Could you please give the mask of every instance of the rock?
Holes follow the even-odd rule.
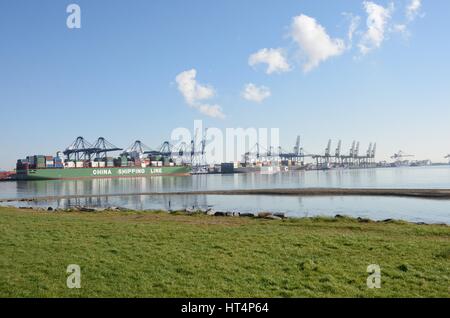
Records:
[[[285,219],[286,217],[285,213],[274,213],[273,215],[282,219]]]
[[[371,221],[370,219],[358,217],[357,220],[358,222],[365,223],[370,223]]]
[[[240,213],[240,215],[238,216],[243,217],[255,217],[255,215],[251,213]]]
[[[100,212],[105,210],[101,208],[92,208],[86,207],[82,207],[78,209],[78,211],[83,212]]]
[[[52,207],[48,207],[47,210],[48,211],[53,211],[53,208]]]
[[[214,216],[226,216],[226,213],[224,212],[215,212]]]
[[[239,217],[240,216],[240,212],[233,212],[233,216],[235,217]]]
[[[226,216],[234,216],[234,212],[226,212]]]
[[[266,219],[279,220],[283,219],[279,217],[274,215],[269,215],[264,218]]]
[[[266,218],[273,215],[271,214],[273,213],[267,212],[259,212],[257,216],[260,218]]]
[[[216,212],[212,209],[208,209],[206,212],[206,214],[210,216],[214,216]]]
[[[334,216],[336,217],[334,218],[343,218],[345,217],[339,214],[338,214]]]

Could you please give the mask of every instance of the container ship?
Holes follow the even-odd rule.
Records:
[[[76,141],[63,152],[58,152],[56,156],[40,155],[32,155],[17,161],[15,179],[18,180],[46,180],[69,179],[102,178],[116,178],[137,177],[189,175],[191,171],[191,167],[181,162],[177,162],[167,153],[162,153],[159,151],[152,151],[143,145],[140,141],[136,141],[133,145],[117,157],[108,156],[109,152],[122,150],[109,143],[103,138],[99,138],[96,144],[92,145],[85,141],[82,137],[78,137]]]

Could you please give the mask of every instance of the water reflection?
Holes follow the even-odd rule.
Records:
[[[325,171],[292,171],[269,175],[256,173],[227,175],[200,175],[184,177],[162,177],[140,178],[112,179],[65,180],[41,181],[0,182],[0,197],[5,198],[39,196],[65,195],[102,194],[187,191],[206,190],[272,188],[330,187],[361,188],[450,188],[450,166],[442,166],[440,167],[388,168],[378,169],[341,169]]]

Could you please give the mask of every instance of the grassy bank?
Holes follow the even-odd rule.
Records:
[[[418,225],[399,222],[360,222],[346,218],[330,219],[270,220],[228,217],[173,215],[162,213],[129,212],[75,213],[51,213],[20,210],[11,208],[0,208],[0,297],[99,297],[229,297],[377,297],[381,296],[418,297],[450,297],[450,226]],[[82,289],[67,289],[66,284],[66,267],[70,264],[80,264]],[[368,264],[380,264],[382,271],[382,285],[380,289],[368,289],[366,285]]]

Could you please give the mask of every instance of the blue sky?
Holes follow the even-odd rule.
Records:
[[[344,149],[349,148],[353,139],[360,140],[363,150],[372,140],[378,143],[378,159],[386,159],[399,148],[419,158],[441,161],[450,150],[450,45],[448,41],[450,2],[423,0],[413,9],[413,0],[373,1],[234,0],[208,1],[204,0],[116,1],[40,1],[4,0],[0,5],[0,168],[12,168],[17,158],[32,154],[52,154],[63,149],[80,135],[92,141],[101,136],[124,148],[137,138],[154,147],[162,143],[176,127],[192,128],[194,119],[202,119],[208,127],[280,127],[282,147],[292,148],[297,134],[302,135],[304,147],[310,152],[322,152],[329,139],[342,139]],[[72,2],[81,7],[81,29],[68,29],[66,8]],[[349,33],[353,20],[357,26],[350,42]],[[248,95],[243,93],[247,84],[253,84]],[[375,23],[366,23],[370,15]]]

